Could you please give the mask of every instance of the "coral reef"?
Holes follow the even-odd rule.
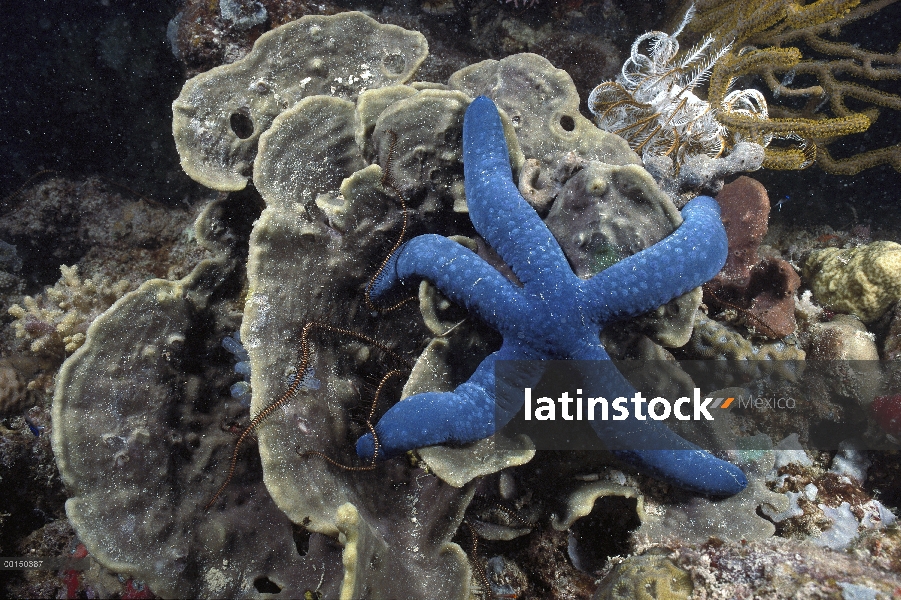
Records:
[[[644,164],[662,190],[670,196],[678,207],[697,194],[716,195],[720,193],[727,178],[737,173],[755,171],[761,167],[764,156],[764,148],[759,144],[747,142],[737,142],[726,157],[712,158],[704,154],[690,156],[678,167],[670,157],[665,155],[648,156],[644,157]]]
[[[635,165],[614,166],[596,161],[583,161],[567,154],[555,171],[553,187],[537,192],[529,187],[523,196],[534,205],[546,209],[545,223],[558,242],[577,276],[587,279],[625,258],[652,246],[676,230],[681,223],[681,217],[667,196],[660,191],[645,171]],[[676,347],[684,345],[691,333],[693,315],[700,302],[700,290],[694,290],[628,322],[613,325],[638,330],[663,346]],[[520,180],[520,193],[527,187],[524,183],[530,176],[524,167]]]
[[[583,97],[600,77],[613,76],[622,62],[622,51],[641,29],[661,19],[662,13],[657,5],[637,5],[620,0],[591,0],[569,3],[542,3],[536,10],[520,11],[504,6],[496,0],[478,0],[464,4],[447,0],[425,0],[408,6],[390,5],[371,15],[382,23],[396,25],[421,32],[429,38],[430,55],[420,68],[418,77],[425,81],[445,81],[450,74],[467,65],[486,58],[500,59],[518,53],[537,53],[558,65],[567,64],[567,70]],[[333,2],[311,2],[307,0],[258,0],[268,15],[267,22],[248,29],[240,29],[223,19],[219,5],[205,0],[188,0],[169,24],[168,37],[173,53],[185,66],[189,76],[243,58],[261,33],[307,15],[332,15],[354,7]],[[464,23],[470,35],[460,35]],[[572,56],[580,56],[578,63],[571,60]]]
[[[622,599],[651,600],[687,600],[695,589],[687,571],[677,566],[666,556],[650,551],[642,555],[629,557],[615,566],[611,572],[603,579],[592,600],[618,600]]]
[[[870,323],[880,318],[895,303],[901,298],[901,244],[887,241],[879,241],[850,249],[827,248],[811,252],[804,262],[803,273],[818,302],[831,309],[856,315],[865,323]]]
[[[725,543],[714,539],[702,544],[678,546],[669,556],[676,566],[688,572],[696,590],[703,589],[707,598],[772,598],[776,600],[811,599],[827,597],[856,598],[892,597],[901,582],[897,574],[881,567],[874,559],[812,547],[808,544],[773,537],[771,540]]]
[[[757,344],[748,340],[732,327],[708,317],[698,310],[694,323],[694,327],[690,340],[682,349],[688,356],[709,359],[724,357],[731,360],[770,359],[786,361],[805,359],[805,352],[794,344],[783,341],[770,341]]]
[[[829,361],[879,361],[879,356],[874,334],[868,332],[864,324],[856,317],[852,315],[838,315],[826,322],[810,324],[805,333],[807,352],[807,356],[810,360]]]
[[[60,265],[78,266],[81,273],[118,280],[128,280],[135,287],[149,277],[182,278],[205,256],[205,251],[192,241],[192,223],[197,214],[193,209],[169,208],[138,195],[129,189],[98,178],[76,181],[60,177],[53,177],[20,193],[13,207],[5,212],[0,223],[0,238],[15,244],[29,285],[57,280]]]
[[[377,166],[360,167],[352,144],[391,165],[391,176],[411,194],[407,227],[420,232],[449,221],[442,233],[468,230],[455,214],[464,209],[441,171],[459,168],[459,147],[444,140],[459,140],[463,106],[458,92],[427,86],[413,93],[393,87],[361,93],[355,111],[339,98],[308,98],[279,116],[261,138],[253,178],[268,204],[252,236],[249,268],[250,290],[241,335],[252,361],[253,412],[258,414],[286,389],[286,366],[301,357],[295,328],[298,324],[330,319],[335,306],[341,306],[341,326],[372,332],[378,340],[389,341],[393,350],[408,348],[422,336],[404,317],[390,313],[376,317],[362,307],[365,284],[376,268],[371,259],[388,253],[386,232],[400,224],[400,210],[382,186],[384,174]],[[377,350],[352,339],[336,340],[325,331],[311,339],[312,361],[330,395],[302,394],[311,401],[286,403],[258,428],[265,478],[278,505],[294,519],[312,529],[335,535],[338,530],[338,507],[350,501],[367,527],[362,527],[391,549],[406,548],[405,532],[388,526],[381,508],[384,491],[372,494],[368,472],[342,473],[307,450],[315,450],[337,460],[349,460],[344,434],[336,436],[335,431],[359,432],[361,426],[350,417],[358,413],[363,375],[381,367],[373,362]],[[487,61],[451,78],[450,82],[479,91],[482,86],[510,108],[508,131],[520,131],[507,137],[514,161],[520,147],[535,153],[549,168],[557,165],[571,145],[588,160],[600,158],[612,163],[633,163],[637,160],[624,143],[597,130],[575,112],[578,98],[566,75],[535,55],[525,55],[499,61]],[[434,542],[407,558],[395,555],[388,562],[418,565],[424,586],[437,570],[456,581],[458,566],[436,564]],[[327,136],[303,125],[313,113],[330,126]],[[561,110],[585,136],[580,140],[561,125]],[[370,577],[389,590],[398,584],[373,573]],[[436,119],[429,117],[437,105],[452,114]],[[427,365],[437,353],[426,352],[416,364]],[[405,109],[386,107],[374,118],[375,112],[393,100]],[[402,158],[415,151],[426,158],[413,161]],[[524,94],[532,85],[549,93]],[[308,148],[315,148],[319,160],[309,160]],[[297,279],[297,273],[315,273],[315,277]],[[442,153],[451,152],[434,163],[433,153]],[[297,197],[308,198],[306,207],[298,204]],[[528,89],[513,82],[530,81]],[[426,115],[434,122],[423,126]],[[309,481],[320,482],[311,490]],[[467,477],[454,479],[460,485]]]
[[[768,510],[783,511],[789,506],[785,497],[770,490],[766,481],[770,474],[776,457],[772,450],[738,450],[736,461],[747,475],[748,485],[739,493],[729,498],[718,500],[700,497],[682,498],[653,504],[646,498],[642,524],[634,533],[638,548],[645,548],[665,540],[680,540],[701,543],[711,538],[728,541],[753,540],[764,540],[776,533],[774,524],[760,514]]]
[[[0,415],[4,415],[18,412],[26,407],[27,398],[27,391],[24,379],[17,368],[10,360],[4,358],[0,360]]]
[[[473,98],[485,93],[501,110],[493,152],[511,158],[504,190],[524,208],[511,219],[559,240],[564,272],[580,285],[617,275],[695,224],[692,189],[716,190],[725,176],[762,161],[762,146],[739,142],[726,157],[693,156],[675,168],[671,157],[645,157],[662,191],[623,140],[598,129],[580,114],[577,90],[568,74],[534,53],[484,61],[458,70],[462,54],[427,59],[421,37],[353,14],[312,18],[263,35],[292,11],[330,11],[332,6],[264,0],[186,3],[173,31],[187,59],[234,62],[189,82],[175,106],[180,151],[195,178],[221,188],[245,187],[206,206],[192,231],[185,236],[188,212],[118,199],[100,183],[53,180],[31,190],[10,221],[25,269],[0,256],[0,268],[47,283],[50,275],[32,276],[41,227],[76,244],[48,249],[53,268],[73,263],[79,284],[126,280],[131,289],[99,317],[84,318],[85,338],[57,376],[52,420],[36,385],[25,386],[40,360],[29,351],[0,360],[0,385],[7,365],[12,400],[0,423],[0,454],[18,488],[0,507],[0,541],[35,532],[28,549],[88,557],[91,569],[18,580],[18,595],[151,596],[464,598],[484,595],[584,599],[609,593],[715,597],[886,593],[897,579],[884,569],[898,564],[896,524],[889,526],[897,463],[845,443],[837,454],[810,451],[812,425],[830,420],[888,446],[894,413],[874,398],[869,371],[836,370],[823,377],[783,360],[727,362],[737,386],[770,368],[793,394],[838,392],[847,404],[825,400],[789,413],[753,415],[734,410],[708,431],[710,442],[676,431],[748,472],[749,486],[728,501],[694,497],[660,480],[654,469],[634,469],[607,454],[537,451],[531,439],[500,434],[465,446],[433,446],[373,464],[359,461],[353,446],[393,401],[456,390],[504,340],[476,318],[479,307],[465,277],[407,286],[415,305],[387,312],[367,302],[367,286],[403,229],[398,267],[448,276],[441,262],[423,257],[436,248],[467,257],[507,291],[530,275],[503,247],[536,237],[493,235],[482,221],[483,198],[469,189],[474,158],[463,159],[464,113]],[[888,316],[865,327],[801,299],[802,331],[784,340],[759,343],[700,311],[697,288],[650,313],[607,329],[600,341],[611,356],[666,360],[651,376],[681,389],[695,384],[672,356],[796,359],[824,352],[857,358],[893,352]],[[729,275],[741,286],[754,277],[756,264],[777,254],[748,235]],[[734,436],[768,428],[797,434],[772,450],[728,446]],[[453,9],[485,27],[503,7],[493,2]],[[70,497],[66,507],[74,531],[62,526],[62,487],[52,472],[50,438]],[[518,17],[505,27],[538,48],[544,33]],[[365,57],[346,53],[353,32],[362,34]],[[135,225],[116,239],[109,213]],[[432,81],[409,82],[420,63],[431,76]],[[409,20],[392,5],[377,18]],[[567,331],[552,315],[535,325]],[[812,544],[849,549],[853,556],[821,551]],[[37,507],[47,514],[32,513],[32,498],[54,499]],[[58,360],[66,354],[63,338],[52,344]],[[656,295],[672,295],[671,285],[653,285]],[[748,392],[734,389],[707,393],[726,397]],[[771,536],[804,538],[804,547]],[[812,236],[791,243],[817,246]],[[80,214],[79,201],[97,214]]]
[[[583,160],[593,160],[614,165],[639,164],[639,160],[622,138],[599,130],[579,112],[579,96],[570,76],[564,71],[553,67],[547,59],[531,53],[512,55],[500,61],[488,60],[465,67],[451,75],[447,82],[450,88],[461,91],[471,98],[484,95],[496,101],[498,108],[511,119],[522,153],[538,161],[542,173],[549,178],[564,156],[571,152]],[[540,189],[545,187],[540,176],[535,187]],[[523,91],[526,85],[533,87],[530,93]],[[514,172],[518,169],[514,155]]]
[[[871,463],[866,452],[855,442],[842,442],[828,469],[819,458],[814,463],[804,454],[800,460],[783,460],[776,477],[770,479],[770,488],[783,494],[789,499],[790,509],[780,513],[764,512],[773,520],[781,537],[809,540],[814,545],[843,551],[868,538],[874,532],[891,528],[896,520],[894,514],[864,488]]]

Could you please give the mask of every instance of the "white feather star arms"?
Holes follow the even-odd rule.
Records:
[[[742,113],[765,119],[767,115],[766,100],[759,91],[752,89],[734,91],[727,95],[721,107],[714,107],[694,94],[694,90],[707,79],[713,66],[731,48],[731,42],[714,51],[714,38],[709,35],[683,56],[677,58],[679,51],[678,36],[694,15],[694,8],[690,7],[677,30],[670,34],[659,32],[647,32],[637,38],[617,80],[602,83],[593,90],[588,99],[588,107],[595,116],[598,127],[627,139],[632,149],[643,156],[668,155],[678,166],[691,156],[701,154],[717,159],[734,142],[729,133],[716,119],[717,110]],[[643,46],[649,46],[648,54],[642,53]]]

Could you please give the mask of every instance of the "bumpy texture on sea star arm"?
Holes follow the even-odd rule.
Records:
[[[714,277],[722,269],[728,250],[726,237],[711,234],[722,229],[719,206],[712,198],[702,196],[694,199],[682,209],[683,223],[676,231],[659,242],[613,265],[582,283],[586,289],[587,310],[596,321],[602,322],[633,317],[655,309],[672,299],[682,295]]]
[[[464,172],[470,217],[476,229],[509,265],[524,286],[513,285],[471,251],[438,235],[420,236],[404,244],[392,256],[369,293],[377,299],[393,287],[426,277],[451,298],[497,329],[505,339],[501,349],[485,359],[470,379],[452,392],[416,394],[395,404],[375,426],[384,459],[414,448],[445,443],[467,443],[489,436],[511,419],[520,406],[496,406],[494,366],[497,360],[537,361],[552,359],[610,361],[597,336],[607,322],[648,311],[705,282],[721,269],[726,257],[726,237],[714,199],[698,197],[683,208],[684,223],[663,241],[624,260],[585,282],[574,275],[553,235],[514,187],[503,132],[496,106],[487,98],[479,97],[468,107],[464,122]],[[723,496],[738,493],[748,484],[741,470],[677,436],[659,422],[632,418],[624,421],[593,421],[594,429],[616,455],[637,467],[681,487],[706,494]],[[636,391],[615,368],[590,370],[585,376],[587,389],[609,398],[632,397]],[[542,367],[522,367],[515,380],[500,382],[520,390],[540,380]],[[357,452],[363,458],[374,455],[374,442],[370,433],[358,439]]]
[[[468,248],[440,235],[426,234],[412,239],[391,256],[385,268],[370,289],[371,297],[377,298],[386,294],[396,282],[414,278],[425,278],[432,282],[452,300],[483,320],[490,323],[496,320],[494,316],[503,311],[507,313],[506,318],[516,320],[525,318],[528,307],[516,292],[516,286]]]

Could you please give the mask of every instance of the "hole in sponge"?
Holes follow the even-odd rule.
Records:
[[[575,122],[572,116],[567,115],[563,115],[560,119],[560,125],[565,131],[570,132],[575,129]]]
[[[403,73],[405,66],[405,61],[403,56],[398,53],[393,53],[386,56],[383,60],[384,67],[389,74],[396,75]]]
[[[292,524],[292,535],[295,546],[299,556],[306,556],[309,551],[310,539],[311,534],[310,531],[300,525]]]
[[[260,576],[255,578],[253,584],[256,590],[261,593],[276,594],[281,593],[281,587],[274,583],[268,577]]]
[[[576,521],[571,527],[568,553],[575,567],[585,572],[592,573],[601,572],[610,556],[629,554],[629,533],[640,525],[636,499],[617,496],[607,496],[597,499],[590,514]]]
[[[241,139],[246,139],[253,135],[254,129],[254,124],[248,113],[247,109],[242,108],[232,114],[230,118],[230,126],[233,133]]]

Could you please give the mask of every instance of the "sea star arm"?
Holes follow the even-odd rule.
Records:
[[[399,284],[424,278],[430,281],[449,298],[489,324],[495,324],[502,320],[526,318],[527,308],[515,285],[502,276],[499,272],[467,248],[456,242],[440,235],[426,234],[417,237],[407,242],[393,254],[370,289],[372,299],[378,300]]]
[[[469,214],[475,228],[510,267],[523,284],[536,283],[540,285],[548,280],[548,273],[557,273],[564,276],[575,277],[558,243],[537,214],[520,195],[513,179],[507,146],[499,114],[493,102],[485,96],[480,96],[472,102],[466,112],[463,130],[464,182]]]
[[[504,426],[522,406],[518,404],[497,405],[494,398],[505,399],[520,398],[524,387],[533,387],[544,373],[541,361],[527,360],[533,354],[516,343],[505,342],[501,349],[484,360],[470,379],[452,392],[427,392],[414,395],[395,404],[375,426],[380,445],[380,458],[387,459],[412,449],[441,444],[464,444],[488,437]],[[632,413],[626,421],[591,421],[592,428],[616,457],[632,465],[637,470],[686,490],[717,497],[735,495],[747,486],[747,478],[738,467],[716,457],[677,435],[662,423],[652,420],[639,421]],[[597,390],[611,400],[618,397],[632,398],[637,392],[609,360],[605,351],[599,347],[582,357],[594,357],[590,367],[583,372],[586,390]],[[356,450],[361,459],[371,458],[374,451],[373,436],[367,433],[358,440]],[[505,369],[506,379],[495,382],[495,367],[497,360],[515,360],[517,369],[512,379],[510,369]],[[509,392],[496,394],[495,383],[512,388]]]
[[[521,403],[506,405],[495,402],[495,363],[499,360],[512,360],[524,357],[516,344],[505,342],[500,349],[486,357],[468,381],[460,385],[452,392],[426,392],[413,395],[398,402],[382,417],[375,428],[379,440],[380,458],[390,458],[412,449],[441,444],[459,444],[470,443],[493,435],[497,429],[504,426],[521,408]],[[535,385],[543,373],[543,366],[538,361],[517,363],[520,367],[513,378],[506,379],[502,384],[520,390]],[[355,447],[360,458],[372,458],[374,449],[372,433],[360,437]],[[514,398],[519,394],[507,393],[500,397]]]
[[[719,205],[713,198],[702,196],[691,200],[682,210],[683,222],[674,232],[658,243],[618,262],[583,283],[587,303],[586,312],[596,323],[636,316],[652,310],[708,281],[722,269],[727,257],[727,238],[720,216]]]
[[[616,457],[632,465],[639,471],[644,470],[646,475],[668,482],[682,489],[714,497],[726,497],[735,495],[747,487],[747,478],[740,468],[726,461],[719,459],[702,449],[625,450],[612,451]]]
[[[747,478],[737,466],[716,457],[676,434],[663,423],[649,418],[639,421],[632,411],[625,421],[603,420],[591,420],[592,428],[608,449],[619,459],[631,465],[638,471],[669,483],[686,490],[717,497],[731,496],[739,492],[747,486]],[[611,361],[594,358],[583,371],[585,390],[591,390],[610,400],[620,397],[633,398],[637,392]]]

